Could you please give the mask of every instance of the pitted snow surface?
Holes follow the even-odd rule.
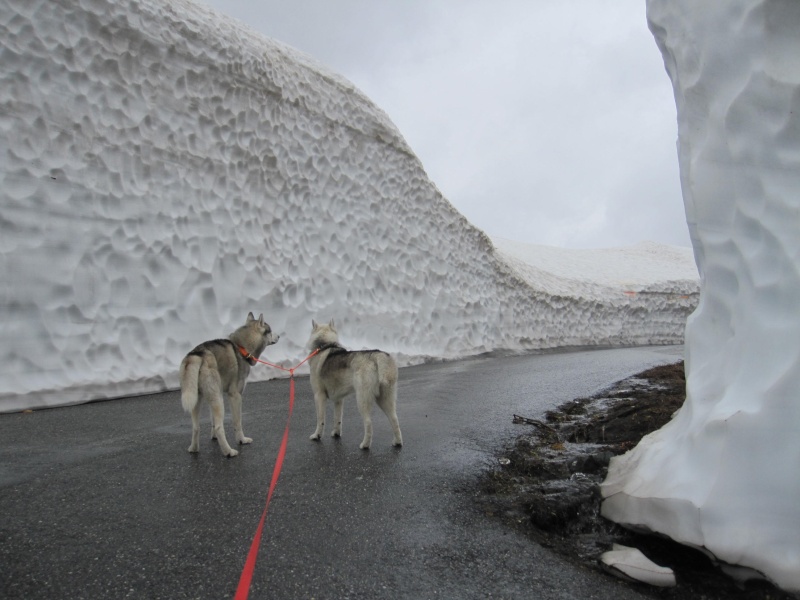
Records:
[[[784,588],[800,592],[800,479],[796,475],[800,459],[800,401],[800,193],[800,3],[789,0],[740,0],[721,3],[699,3],[693,0],[648,0],[648,18],[672,81],[678,110],[680,167],[686,212],[704,286],[698,308],[689,320],[686,333],[687,400],[673,422],[649,436],[630,453],[613,461],[604,488],[603,515],[621,523],[658,531],[681,542],[705,548],[725,562],[757,570]]]
[[[78,1],[0,2],[0,157],[0,243],[1,319],[0,410],[65,404],[176,387],[179,360],[199,342],[224,336],[242,323],[248,311],[262,313],[282,339],[264,357],[290,367],[304,357],[311,319],[338,319],[343,342],[350,347],[379,347],[397,354],[402,365],[432,357],[454,358],[497,349],[522,350],[566,345],[679,343],[695,299],[666,295],[626,295],[617,289],[590,296],[550,291],[544,278],[538,283],[495,253],[491,242],[443,198],[388,117],[351,84],[308,57],[188,0]],[[278,375],[261,367],[252,373],[255,380]]]

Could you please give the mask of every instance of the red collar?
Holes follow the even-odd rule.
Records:
[[[244,359],[247,360],[250,365],[253,366],[257,363],[257,358],[247,351],[243,346],[237,345],[237,349]]]

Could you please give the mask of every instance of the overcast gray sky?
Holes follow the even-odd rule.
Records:
[[[422,162],[431,180],[468,220],[489,234],[529,243],[578,248],[625,246],[644,240],[690,247],[679,181],[676,150],[677,124],[671,86],[660,54],[646,24],[644,0],[197,0],[241,21],[265,35],[302,50],[353,82],[390,116]]]

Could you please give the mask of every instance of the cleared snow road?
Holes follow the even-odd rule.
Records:
[[[398,409],[406,447],[393,450],[387,420],[376,409],[373,450],[360,452],[361,423],[352,399],[345,407],[343,439],[307,440],[314,427],[313,404],[308,378],[299,378],[286,463],[269,511],[250,598],[541,598],[643,598],[614,579],[571,565],[530,540],[481,515],[473,501],[476,477],[498,449],[520,430],[510,422],[513,412],[535,417],[566,400],[591,393],[644,368],[682,358],[683,346],[552,353],[505,358],[481,358],[401,369]],[[200,455],[189,455],[190,422],[181,410],[178,392],[21,414],[0,415],[0,598],[232,598],[261,512],[286,417],[289,382],[277,380],[248,386],[245,401],[245,432],[255,440],[234,459],[225,459],[207,438],[209,427],[204,421]]]

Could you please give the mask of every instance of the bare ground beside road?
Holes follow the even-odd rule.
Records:
[[[526,533],[539,543],[582,565],[599,571],[599,556],[615,543],[636,547],[657,564],[673,568],[678,586],[671,588],[656,588],[636,583],[630,583],[637,591],[668,600],[766,600],[788,600],[796,598],[763,581],[752,581],[742,585],[727,576],[702,553],[659,536],[636,534],[601,517],[599,483],[605,478],[610,458],[633,448],[643,436],[663,426],[685,401],[685,380],[683,362],[647,370],[622,381],[593,397],[575,399],[546,414],[545,422],[514,414],[513,419],[524,432],[497,459],[497,463],[483,474],[480,481],[479,503],[487,516],[501,520],[509,526]]]

